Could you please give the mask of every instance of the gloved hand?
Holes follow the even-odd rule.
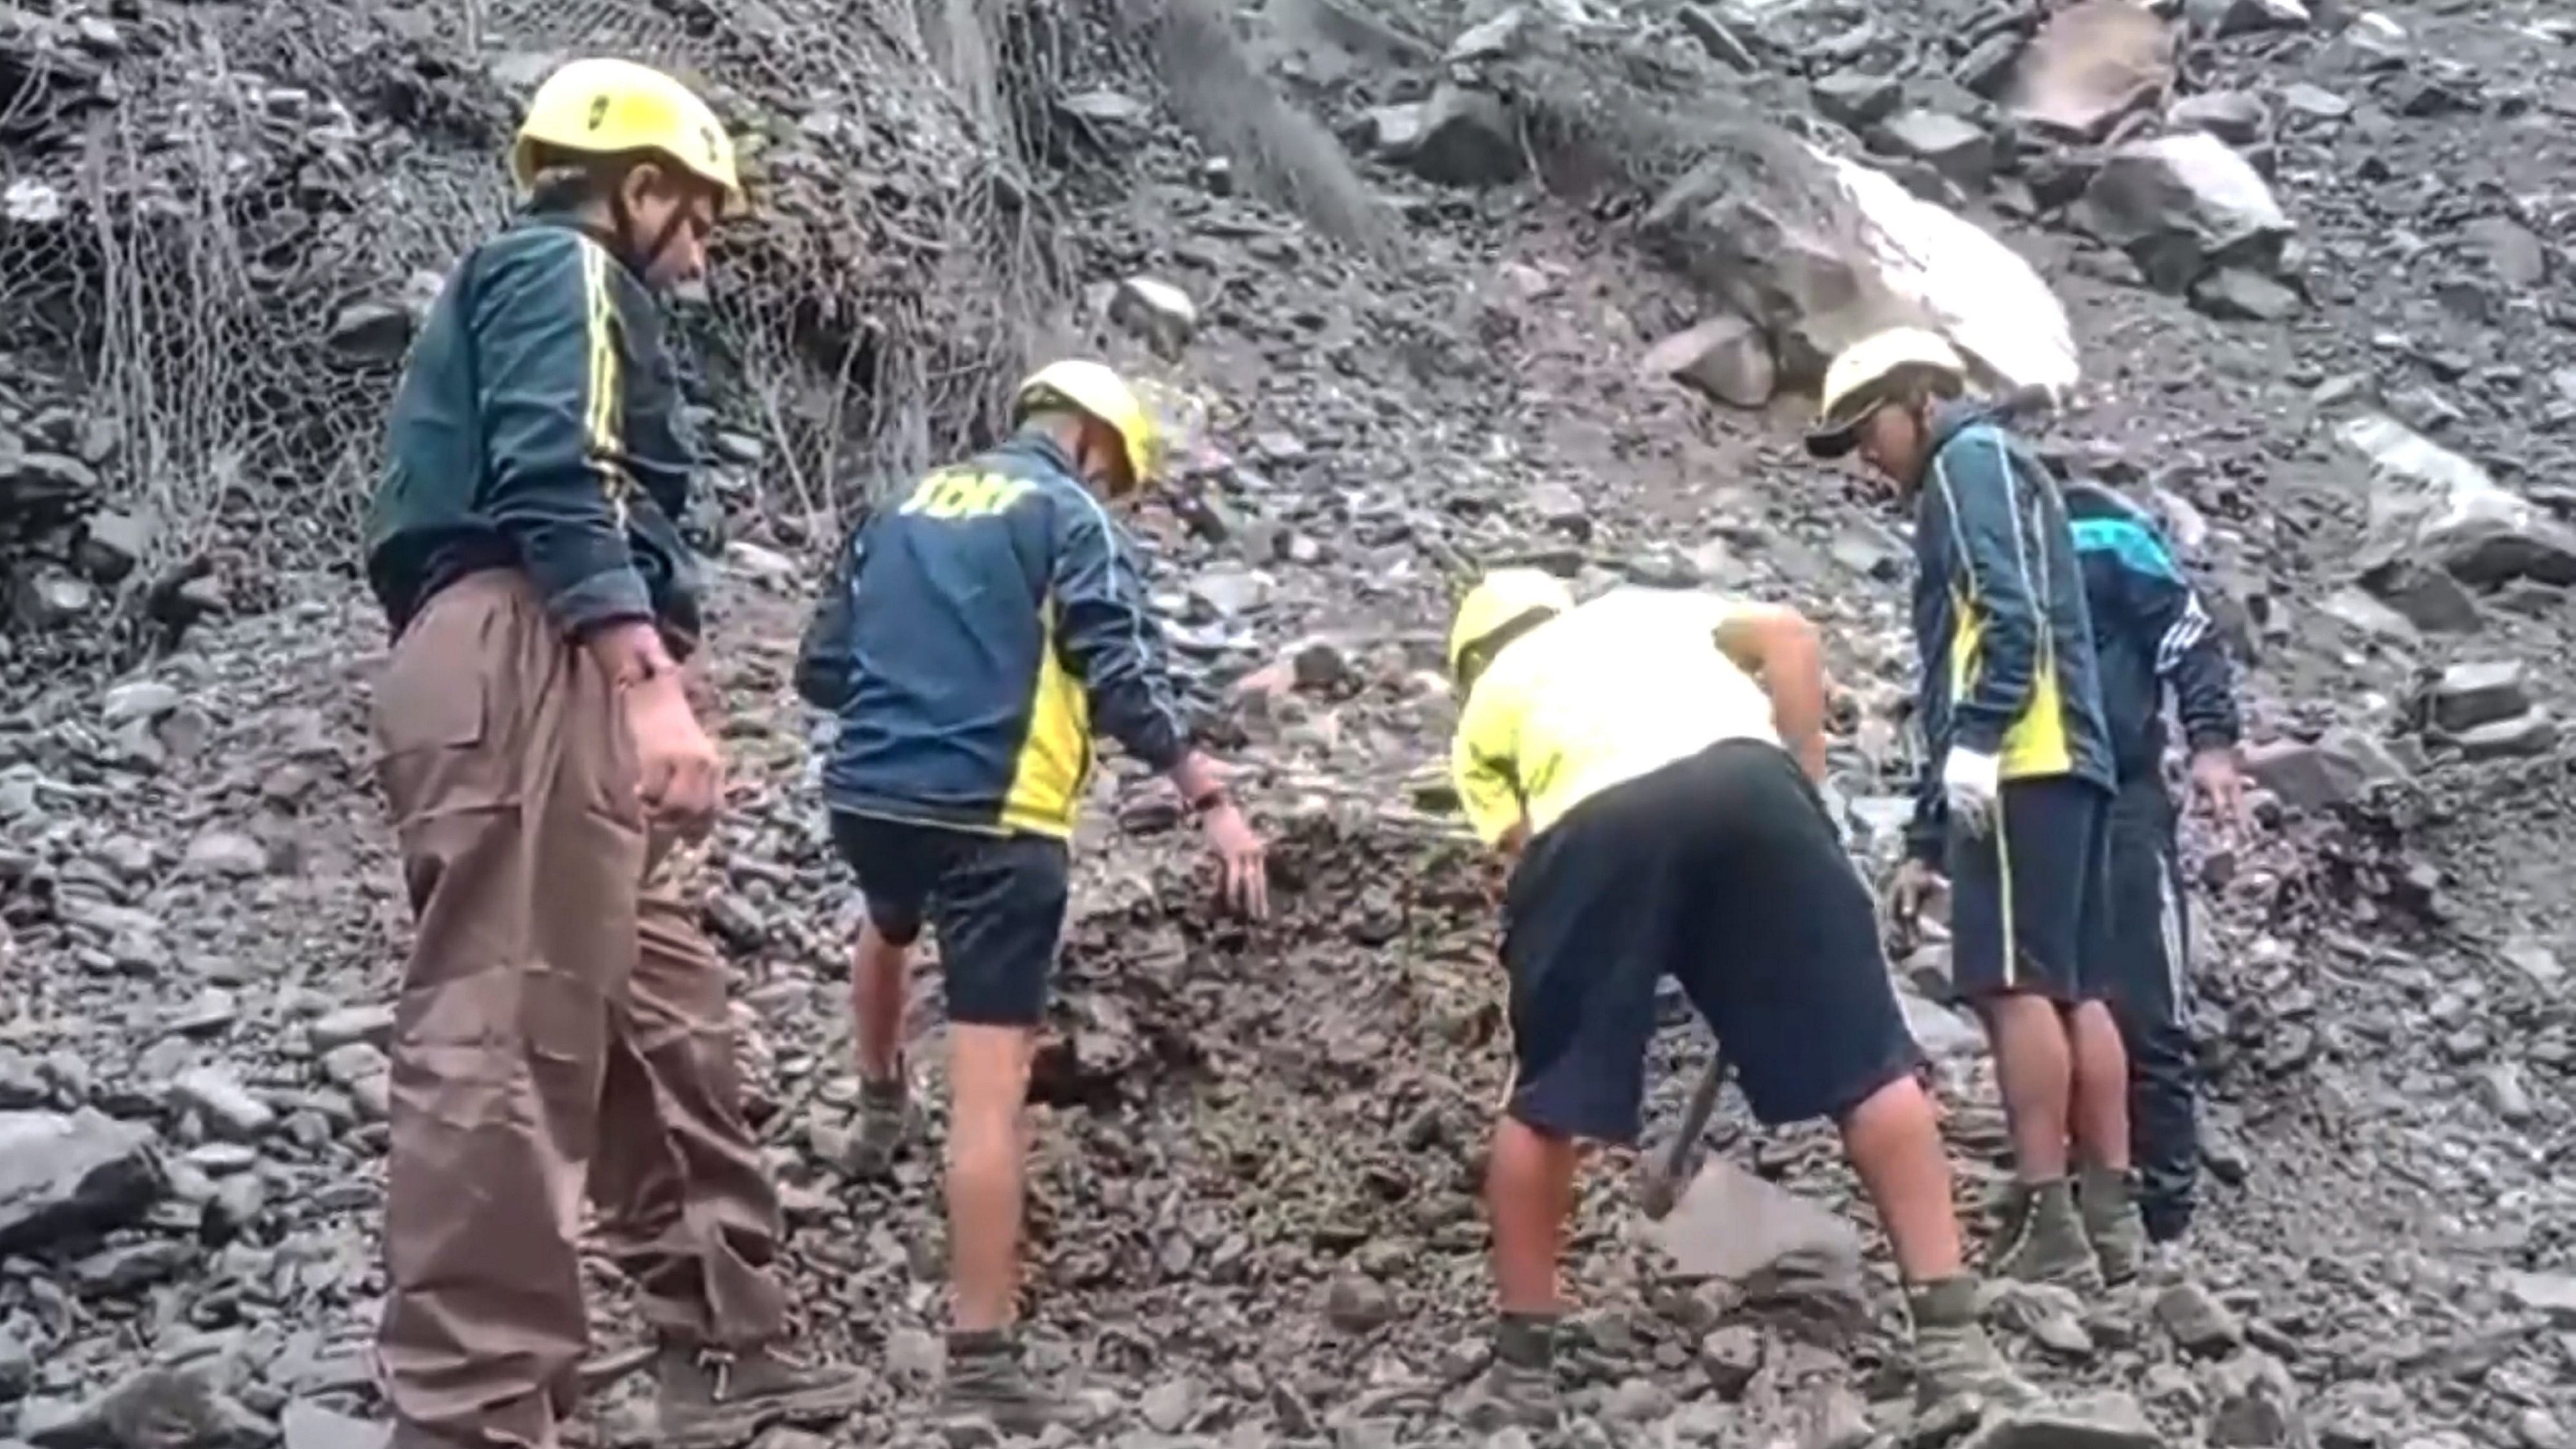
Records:
[[[1990,832],[1998,803],[2000,762],[1998,755],[1983,754],[1953,746],[1947,751],[1942,770],[1942,785],[1951,816],[1973,835],[1982,836]]]

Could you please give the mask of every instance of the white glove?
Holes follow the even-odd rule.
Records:
[[[1942,783],[1950,814],[1974,836],[1988,833],[1998,804],[2000,759],[1998,755],[1977,753],[1954,746],[1947,751],[1942,770]]]

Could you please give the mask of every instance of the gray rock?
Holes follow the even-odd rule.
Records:
[[[381,1050],[389,1047],[395,1024],[395,1009],[386,1005],[366,1005],[341,1008],[316,1019],[308,1028],[308,1036],[316,1052],[327,1052],[354,1042],[365,1042]]]
[[[1979,43],[1953,67],[1952,77],[1959,85],[1979,95],[1991,98],[2003,91],[2013,78],[2024,44],[2023,38],[2017,31],[2007,29],[1998,31]]]
[[[259,841],[239,831],[215,828],[199,834],[187,847],[183,863],[190,870],[231,879],[249,879],[265,874],[268,868],[268,851]]]
[[[2197,1282],[2185,1281],[2166,1288],[2155,1300],[2154,1313],[2158,1323],[2177,1345],[2190,1352],[2209,1355],[2223,1354],[2244,1341],[2244,1327],[2235,1314]]]
[[[1676,1407],[1671,1394],[1651,1379],[1631,1377],[1622,1382],[1605,1400],[1601,1418],[1616,1424],[1642,1425],[1668,1417]]]
[[[2456,743],[2465,758],[2473,760],[2540,756],[2552,752],[2560,739],[2560,729],[2553,716],[2545,708],[2535,707],[2516,717],[2480,725],[2462,732],[2456,737]]]
[[[1139,1416],[1148,1426],[1163,1434],[1178,1434],[1192,1421],[1204,1396],[1204,1389],[1194,1380],[1185,1377],[1164,1381],[1146,1392],[1138,1406]]]
[[[99,493],[101,484],[97,472],[80,459],[50,452],[35,451],[18,453],[0,451],[0,504],[29,513],[68,511]]]
[[[1877,143],[1895,155],[1921,161],[1952,182],[1966,189],[1982,189],[1991,179],[1996,165],[1993,138],[1983,129],[1958,117],[1919,107],[1894,116],[1876,130]]]
[[[1722,403],[1748,409],[1763,407],[1777,387],[1777,368],[1767,338],[1756,324],[1739,316],[1722,313],[1661,341],[1647,352],[1640,370],[1679,379]]]
[[[137,1221],[167,1189],[167,1177],[151,1130],[85,1109],[69,1116],[46,1112],[0,1112],[0,1252],[35,1248],[68,1233],[102,1231]]]
[[[2081,0],[2052,14],[2020,56],[2008,95],[2012,113],[2044,131],[2086,143],[2101,140],[2125,117],[2163,96],[2173,77],[2173,29],[2145,6],[2130,0]]]
[[[1855,71],[1838,71],[1813,82],[1809,94],[1818,112],[1856,132],[1866,132],[1895,113],[1903,98],[1902,84],[1894,78]]]
[[[1065,112],[1083,121],[1106,125],[1136,125],[1151,115],[1151,108],[1146,102],[1112,89],[1098,88],[1062,97],[1058,103]]]
[[[1936,1060],[1966,1060],[1982,1055],[1988,1050],[1985,1034],[1964,1016],[1925,999],[1909,986],[1899,990],[1899,1002],[1911,1034],[1925,1053]]]
[[[1996,1411],[1986,1416],[1975,1431],[1959,1442],[1959,1449],[2163,1449],[2164,1440],[2151,1426],[2139,1404],[2127,1394],[2114,1391],[2072,1396],[2034,1408]]]
[[[289,1402],[280,1420],[284,1449],[385,1449],[391,1438],[391,1426],[349,1416],[310,1401]]]
[[[1683,6],[1677,16],[1682,25],[1711,57],[1742,73],[1753,74],[1761,70],[1758,59],[1740,36],[1719,16],[1707,7],[1693,4]]]
[[[2481,1072],[2477,1078],[2482,1098],[2499,1119],[2509,1125],[2523,1125],[2535,1116],[2535,1106],[2518,1068],[2510,1062],[2493,1065]]]
[[[19,573],[11,599],[14,616],[27,631],[41,634],[61,629],[90,615],[99,605],[99,595],[89,582],[51,563],[38,562]]]
[[[2222,91],[2184,97],[2174,102],[2167,111],[2167,123],[2175,130],[2202,130],[2232,145],[2248,145],[2260,141],[2270,128],[2270,115],[2259,99],[2244,92]]]
[[[1109,310],[1111,320],[1147,342],[1158,353],[1168,358],[1178,356],[1194,335],[1199,321],[1198,309],[1189,296],[1176,287],[1152,278],[1137,276],[1122,281],[1113,294]]]
[[[149,521],[138,514],[104,511],[91,515],[83,524],[82,540],[76,558],[83,573],[103,584],[113,585],[127,578],[149,554],[154,531]]]
[[[2278,281],[2242,267],[2223,267],[2200,278],[2191,288],[2191,300],[2200,311],[2222,320],[2253,321],[2280,321],[2297,315],[2305,306],[2299,293]]]
[[[1859,1280],[1861,1244],[1856,1230],[1838,1215],[1720,1158],[1706,1161],[1673,1212],[1647,1228],[1647,1236],[1669,1259],[1673,1277],[1684,1280],[1717,1280],[1735,1284],[1749,1294],[1812,1300],[1830,1312],[1866,1304]]]
[[[2457,663],[2445,669],[2434,683],[2431,694],[2432,723],[2439,729],[2454,734],[2520,714],[2532,705],[2523,668],[2518,661],[2498,660]]]
[[[1419,145],[1424,133],[1424,105],[1418,102],[1374,108],[1366,113],[1362,122],[1362,145],[1392,159],[1399,159]]]
[[[1720,1396],[1731,1400],[1740,1397],[1760,1370],[1764,1357],[1763,1338],[1757,1330],[1747,1325],[1732,1325],[1713,1330],[1703,1337],[1698,1353],[1699,1363],[1713,1388]]]
[[[174,686],[154,680],[130,680],[111,687],[105,696],[101,714],[102,722],[112,728],[133,721],[155,722],[177,709],[182,702],[182,696]]]
[[[2249,1350],[2216,1365],[2211,1374],[2215,1403],[2208,1430],[2208,1443],[2215,1449],[2290,1449],[2307,1441],[2296,1384],[2281,1363],[2265,1354]]]
[[[2356,800],[2369,784],[2405,779],[2405,772],[2377,741],[2350,731],[2331,731],[2316,745],[2287,740],[2264,741],[2248,746],[2243,753],[2246,772],[2253,782],[2293,808],[2315,810]]]
[[[2534,503],[2500,487],[2476,464],[2425,439],[2384,414],[2368,414],[2349,420],[2337,429],[2338,440],[2369,464],[2369,528],[2363,549],[2366,570],[2408,556],[2444,570],[2472,585],[2490,586],[2524,576],[2559,585],[2576,583],[2576,531],[2544,515]]]
[[[1527,10],[1519,6],[1512,6],[1460,33],[1443,55],[1444,62],[1452,64],[1495,58],[1509,54],[1516,46],[1528,22]]]
[[[1999,1323],[2031,1338],[2050,1352],[2066,1358],[2089,1358],[2097,1347],[2083,1322],[2084,1304],[2079,1295],[2058,1286],[2006,1281],[1994,1285],[1993,1315]]]
[[[2491,216],[2474,219],[2463,227],[2462,234],[2472,251],[2483,255],[2499,283],[2515,291],[2529,291],[2545,285],[2550,275],[2549,252],[2538,236],[2509,218]]]
[[[2115,149],[2096,173],[2081,202],[2080,222],[2095,235],[2127,252],[2153,287],[2180,292],[2211,270],[2233,266],[2265,274],[2276,272],[2293,227],[2263,180],[2241,156],[2209,133],[2192,131],[2127,143]]]
[[[1374,1331],[1392,1320],[1396,1314],[1392,1294],[1372,1278],[1357,1273],[1342,1273],[1333,1279],[1327,1290],[1326,1318],[1335,1328],[1345,1333],[1362,1334]]]
[[[2474,634],[2483,626],[2483,614],[2476,599],[2459,580],[2444,570],[2420,566],[2403,558],[2375,568],[2365,574],[2361,583],[2403,620],[2417,629],[2432,633]]]
[[[1507,103],[1489,92],[1443,82],[1424,105],[1420,118],[1421,134],[1404,159],[1413,172],[1436,184],[1463,187],[1507,185],[1523,176],[1527,158],[1516,119]]]
[[[400,363],[412,340],[415,318],[406,305],[378,302],[360,302],[344,308],[335,318],[328,332],[328,343],[335,352],[356,361],[378,363]]]
[[[2299,0],[2187,0],[2185,12],[2194,27],[2212,38],[2221,39],[2268,30],[2306,29],[2312,22],[2308,7]]]
[[[2340,121],[2351,115],[2352,105],[2334,92],[2306,82],[2293,82],[2283,87],[2279,93],[2283,105],[2292,114],[2319,121]]]
[[[180,1109],[195,1111],[216,1134],[238,1140],[249,1140],[264,1134],[276,1124],[276,1113],[227,1072],[216,1067],[199,1067],[181,1074],[170,1086],[171,1103]]]
[[[2534,984],[2543,987],[2554,987],[2564,980],[2565,972],[2554,951],[2543,942],[2527,937],[2520,937],[2509,941],[2498,950],[2500,959],[2512,966]]]

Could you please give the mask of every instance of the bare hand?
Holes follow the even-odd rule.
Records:
[[[703,836],[711,826],[723,796],[723,764],[715,746],[699,724],[676,673],[667,672],[629,689],[623,697],[638,756],[637,795],[655,823],[691,840]]]
[[[1229,906],[1252,920],[1266,920],[1269,911],[1265,843],[1233,802],[1227,799],[1205,814],[1203,829],[1221,865],[1223,896]]]
[[[1932,894],[1942,883],[1942,878],[1929,864],[1909,856],[1900,863],[1890,886],[1887,904],[1889,922],[1899,940],[1910,943],[1916,939],[1919,915]]]
[[[2245,788],[2235,749],[2229,745],[2198,750],[2190,759],[2189,772],[2195,791],[2214,820],[2226,832],[2240,832],[2249,827],[2250,819],[2245,798]]]

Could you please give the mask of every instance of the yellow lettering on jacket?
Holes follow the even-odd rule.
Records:
[[[941,520],[958,520],[987,517],[1003,513],[1034,487],[1029,481],[1000,474],[962,469],[944,469],[925,476],[897,512]]]

